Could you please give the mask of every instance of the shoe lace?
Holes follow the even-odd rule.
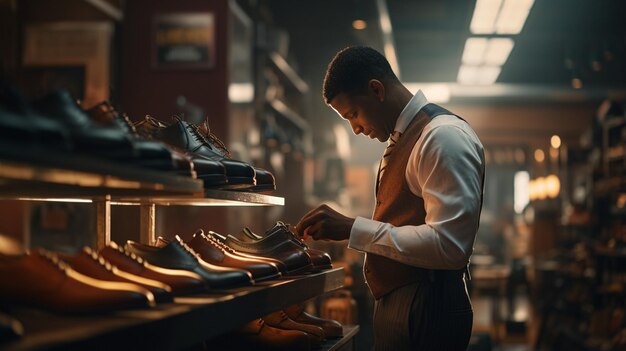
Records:
[[[122,254],[136,262],[140,264],[144,265],[145,261],[144,259],[131,252],[129,252],[121,247],[119,246],[114,247],[112,246],[108,246],[115,249],[118,253]]]
[[[187,255],[196,260],[198,260],[198,253],[197,253],[185,243],[181,240],[176,240],[176,241],[185,251]]]
[[[227,251],[228,252],[233,253],[236,251],[222,242],[212,236],[213,235],[208,234],[210,235],[206,236],[212,243],[216,245],[223,250]]]
[[[283,221],[277,221],[275,227],[278,227],[286,232],[294,239],[297,244],[304,248],[308,248],[308,246],[305,241],[291,230],[291,225],[287,223],[281,222]]]
[[[86,247],[84,250],[90,257],[100,265],[104,267],[107,271],[111,272],[113,270],[113,266],[101,256],[90,248]]]
[[[69,268],[68,264],[59,259],[57,255],[53,253],[43,249],[40,249],[37,251],[40,256],[44,258],[51,264],[56,268],[64,272]]]
[[[231,158],[230,153],[225,144],[215,135],[211,132],[207,122],[203,124],[206,130],[204,130],[198,126],[190,123],[187,125],[192,128],[194,136],[200,139],[195,139],[197,140],[213,146],[221,150],[227,158]]]

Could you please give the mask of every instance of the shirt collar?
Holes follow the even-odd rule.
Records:
[[[395,124],[394,131],[398,131],[403,134],[410,123],[417,114],[428,102],[425,96],[421,90],[418,90],[417,92],[411,99],[404,108],[400,114]]]

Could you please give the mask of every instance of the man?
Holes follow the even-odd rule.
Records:
[[[349,240],[348,248],[365,252],[364,274],[376,301],[374,316],[375,350],[440,350],[447,351],[466,350],[471,333],[473,314],[464,278],[476,235],[482,202],[484,175],[484,159],[483,148],[476,134],[464,120],[439,106],[429,103],[420,90],[413,96],[396,77],[386,59],[375,50],[365,47],[350,47],[339,51],[329,64],[324,81],[323,93],[325,102],[350,124],[355,134],[362,134],[389,143],[381,160],[376,185],[376,206],[372,219],[347,217],[324,205],[312,210],[303,217],[296,227],[298,234],[318,240]]]

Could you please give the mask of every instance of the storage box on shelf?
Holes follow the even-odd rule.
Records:
[[[120,347],[127,349],[160,349],[164,350],[185,349],[217,335],[236,328],[248,321],[288,306],[340,288],[343,284],[343,268],[337,268],[306,275],[290,277],[259,283],[254,286],[176,298],[173,303],[160,304],[150,310],[128,310],[99,315],[62,315],[21,307],[12,307],[12,314],[23,323],[26,332],[22,338],[2,344],[0,348],[8,350],[59,349],[67,350],[104,349]],[[154,205],[215,206],[284,205],[284,198],[260,194],[203,189],[200,181],[111,163],[95,162],[71,155],[57,158],[39,156],[12,150],[0,150],[0,197],[14,199],[33,199],[61,201],[75,197],[95,203],[98,208],[98,246],[105,246],[110,236],[110,206],[117,204],[137,204],[141,206],[141,241],[154,242]],[[342,339],[328,341],[328,350],[350,343],[358,328],[349,328]]]

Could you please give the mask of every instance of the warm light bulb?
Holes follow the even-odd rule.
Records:
[[[544,151],[540,149],[536,149],[534,153],[534,157],[536,161],[536,162],[540,163],[544,161],[545,157]]]
[[[583,86],[582,80],[578,78],[573,78],[571,82],[573,88],[576,89],[581,89]]]
[[[552,147],[556,149],[560,147],[561,145],[561,140],[559,136],[557,135],[553,135],[550,140],[551,144]]]
[[[357,19],[358,20],[354,20],[352,23],[353,28],[357,30],[362,30],[366,28],[367,27],[367,23],[363,20]]]
[[[547,195],[546,181],[544,177],[538,177],[536,180],[536,190],[537,194],[536,195],[537,199],[542,200],[546,199]]]
[[[529,191],[529,200],[532,201],[536,200],[537,198],[537,193],[536,180],[532,179],[534,180],[530,180],[528,185]]]
[[[546,195],[550,198],[555,198],[559,195],[560,189],[560,182],[559,178],[555,175],[550,175],[545,178],[545,189]]]

